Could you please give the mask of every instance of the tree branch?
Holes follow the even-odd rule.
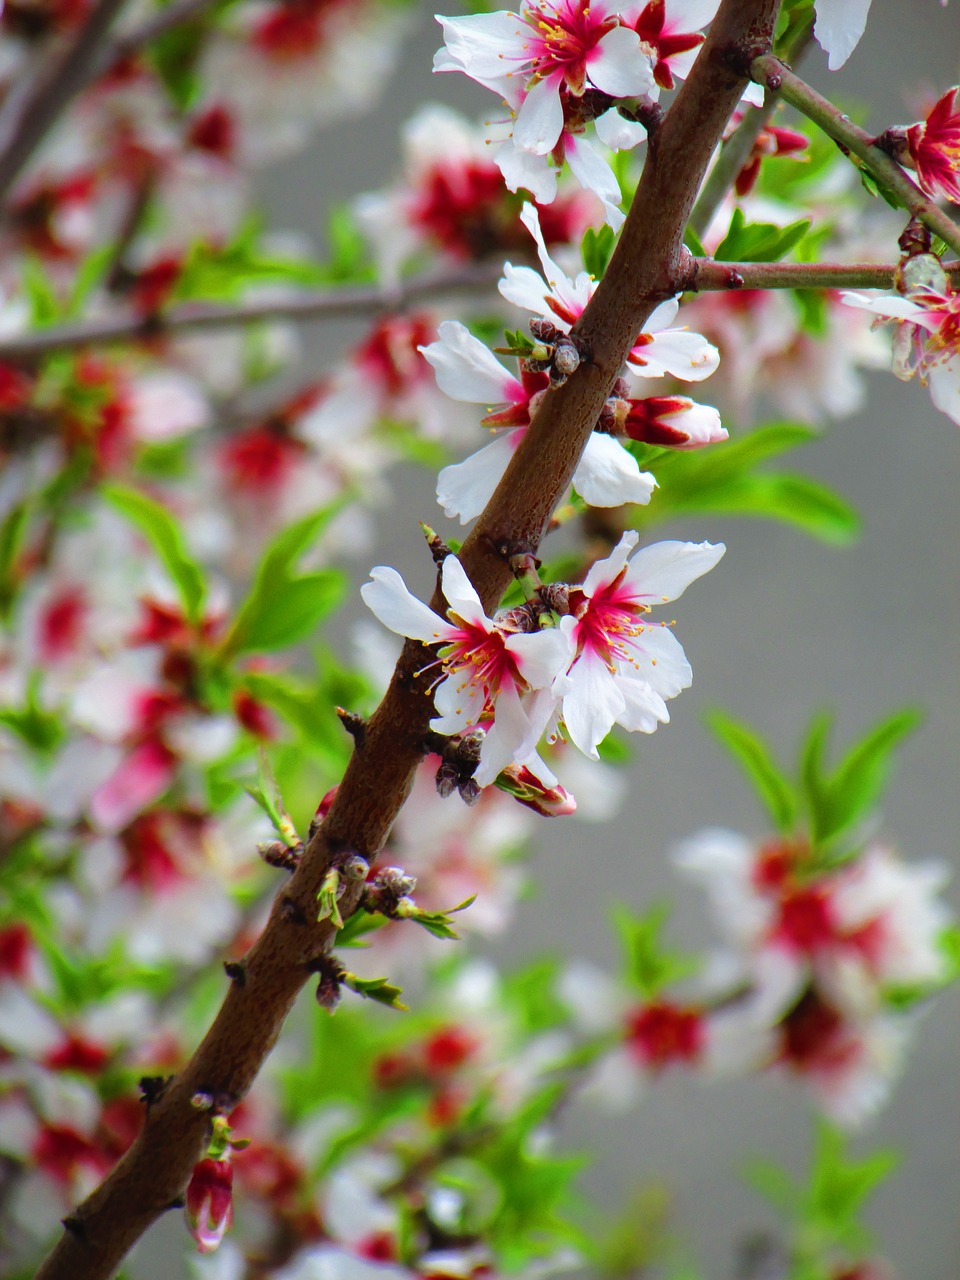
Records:
[[[415,277],[391,289],[378,284],[358,285],[297,293],[284,298],[261,298],[231,305],[189,302],[146,316],[107,317],[52,326],[0,340],[0,360],[26,361],[61,351],[122,343],[153,342],[158,338],[197,331],[235,327],[270,320],[316,321],[397,311],[444,294],[482,292],[492,288],[503,272],[500,260],[471,264]]]
[[[286,891],[275,902],[269,922],[244,961],[245,982],[233,982],[217,1018],[190,1062],[148,1112],[143,1131],[103,1184],[70,1216],[68,1228],[40,1271],[37,1280],[106,1280],[142,1233],[182,1191],[203,1146],[208,1119],[190,1103],[198,1091],[239,1100],[252,1084],[315,960],[336,942],[329,920],[316,924],[317,895],[327,869],[354,851],[372,860],[383,845],[424,755],[424,737],[432,711],[428,674],[415,675],[423,663],[423,646],[408,641],[387,692],[353,754],[331,810],[308,845]],[[565,385],[547,394],[493,497],[464,543],[459,557],[488,611],[494,610],[511,578],[506,556],[522,546],[535,552],[556,504],[562,498],[607,395],[643,323],[659,301],[675,293],[687,267],[681,236],[707,164],[746,82],[733,68],[749,51],[769,46],[778,0],[723,0],[700,55],[650,148],[640,183],[611,264],[575,328],[593,355]],[[361,887],[351,884],[339,905],[344,916],[356,908]],[[440,612],[446,605],[437,591],[431,604]]]
[[[41,65],[32,81],[21,90],[15,85],[0,111],[0,206],[5,202],[15,182],[52,126],[75,95],[88,83],[105,35],[126,0],[99,0],[71,44]]]
[[[898,267],[894,264],[856,263],[749,263],[725,262],[704,258],[691,260],[689,277],[684,284],[684,289],[698,292],[749,289],[836,289],[861,288],[890,290],[895,286]],[[960,286],[960,262],[945,263],[943,268],[955,286]]]
[[[783,98],[839,143],[842,149],[857,157],[885,189],[907,210],[947,244],[954,253],[960,255],[960,226],[923,193],[891,156],[876,145],[873,137],[854,123],[832,103],[814,90],[777,58],[767,54],[754,59],[750,67],[752,78]]]

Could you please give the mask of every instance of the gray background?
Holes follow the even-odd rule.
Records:
[[[713,939],[701,896],[672,875],[666,854],[677,840],[716,822],[760,836],[764,820],[742,781],[701,724],[703,709],[719,704],[762,729],[789,760],[814,708],[836,708],[839,746],[891,709],[919,703],[928,713],[924,728],[902,751],[886,809],[886,832],[907,857],[957,860],[960,817],[957,633],[960,554],[955,516],[960,440],[959,428],[932,409],[925,391],[876,373],[867,411],[830,428],[796,459],[796,467],[829,479],[863,513],[864,537],[854,549],[831,549],[786,529],[747,520],[700,519],[670,528],[667,535],[725,540],[729,552],[720,568],[694,587],[678,609],[679,634],[695,670],[695,687],[671,705],[672,724],[637,744],[634,783],[616,826],[550,825],[550,846],[535,857],[536,898],[522,907],[522,924],[497,952],[511,961],[557,949],[605,963],[616,954],[606,918],[610,903],[621,897],[638,907],[667,895],[678,901],[673,937],[696,948]],[[569,1123],[569,1140],[597,1153],[583,1184],[612,1210],[639,1179],[662,1178],[676,1195],[676,1223],[686,1251],[711,1278],[733,1275],[735,1241],[772,1218],[738,1176],[750,1156],[760,1152],[802,1172],[810,1146],[810,1111],[795,1092],[773,1082],[703,1085],[678,1077],[664,1082],[631,1115],[614,1120],[580,1110]],[[906,1280],[938,1280],[959,1274],[957,1064],[960,1059],[960,992],[953,991],[927,1017],[891,1104],[857,1141],[857,1151],[892,1143],[904,1152],[902,1167],[875,1199],[870,1217],[884,1249]],[[471,114],[490,110],[493,98],[458,76],[431,77],[430,63],[440,32],[424,6],[400,67],[373,116],[328,131],[308,153],[266,171],[261,189],[271,224],[316,232],[328,202],[379,186],[395,167],[396,128],[424,98],[443,100]],[[901,94],[955,84],[960,66],[960,13],[930,0],[875,0],[867,34],[848,66],[828,85],[868,104],[872,127],[912,118]],[[416,521],[440,519],[427,477],[415,474],[400,481],[399,500],[382,516],[383,552],[417,591],[429,588]],[[320,367],[336,352],[332,327],[311,334]],[[819,51],[804,68],[818,86],[829,82]],[[572,883],[580,886],[576,928],[570,928]]]

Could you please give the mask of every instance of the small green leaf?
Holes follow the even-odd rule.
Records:
[[[373,914],[359,908],[346,919],[337,935],[336,944],[338,948],[349,947],[360,948],[370,945],[362,940],[366,934],[376,931],[388,922],[385,916]]]
[[[865,815],[880,797],[889,775],[892,753],[903,740],[919,726],[923,715],[917,710],[905,710],[891,716],[878,725],[850,750],[829,780],[823,802],[820,836],[827,838],[840,834]]]
[[[738,207],[734,211],[728,233],[716,250],[714,256],[717,261],[774,262],[786,256],[806,235],[811,225],[810,220],[798,220],[784,227],[769,223],[747,223],[742,209]]]
[[[28,679],[23,706],[18,708],[8,707],[0,709],[0,723],[16,734],[21,740],[39,753],[52,753],[64,740],[66,730],[59,715],[42,706],[39,699],[41,675],[40,671],[33,671]]]
[[[244,652],[266,651],[292,644],[312,633],[318,624],[342,599],[347,584],[341,571],[330,569],[297,575],[293,569],[297,560],[325,529],[339,509],[339,504],[334,504],[299,520],[286,528],[268,545],[257,571],[251,591],[239,607],[231,628],[223,643],[221,653],[225,660]]]
[[[364,979],[350,972],[345,972],[342,976],[342,983],[357,994],[365,998],[398,1010],[406,1011],[408,1007],[399,1000],[403,989],[390,983],[387,978]]]
[[[454,907],[445,911],[429,911],[418,907],[412,902],[408,904],[402,900],[398,905],[396,914],[398,918],[412,920],[438,939],[459,940],[459,935],[452,926],[450,916],[466,909],[476,900],[475,894]]]
[[[846,1156],[844,1135],[822,1120],[818,1130],[810,1192],[810,1208],[813,1219],[828,1226],[840,1241],[847,1238],[851,1227],[857,1228],[856,1218],[869,1195],[889,1175],[899,1162],[898,1154],[889,1150],[875,1152],[860,1161]]]
[[[739,762],[780,831],[789,832],[796,821],[798,806],[797,797],[793,787],[776,764],[767,746],[757,734],[746,726],[719,711],[707,712],[705,719],[709,727]]]
[[[626,977],[648,999],[654,999],[667,985],[693,974],[698,966],[697,961],[668,949],[661,939],[661,932],[671,913],[670,905],[662,902],[640,917],[623,907],[614,908],[613,919],[626,955],[627,966]]]
[[[294,848],[302,843],[293,822],[285,808],[275,779],[265,754],[261,750],[259,759],[260,773],[257,783],[244,784],[243,789],[266,815],[288,848]]]
[[[598,230],[589,227],[582,236],[581,251],[585,270],[596,280],[601,279],[606,270],[616,242],[616,235],[610,226],[605,224]]]
[[[342,930],[345,925],[338,906],[338,898],[341,891],[341,877],[339,871],[335,868],[330,868],[326,872],[320,889],[317,896],[318,904],[318,922],[328,918],[337,930]]]
[[[188,554],[181,530],[173,516],[159,503],[139,492],[119,485],[112,484],[103,487],[101,492],[109,504],[143,533],[160,557],[178,590],[188,620],[195,623],[200,619],[206,594],[206,586],[202,570],[195,560]]]

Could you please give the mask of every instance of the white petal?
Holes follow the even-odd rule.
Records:
[[[643,326],[643,332],[648,333],[655,333],[667,328],[674,322],[679,309],[679,300],[675,297],[666,300],[655,308]]]
[[[644,46],[637,33],[625,26],[616,26],[609,31],[600,39],[588,61],[588,78],[596,88],[615,97],[632,97],[655,92],[656,88],[649,56],[644,51]]]
[[[656,603],[678,599],[689,584],[713,568],[725,552],[725,544],[697,544],[675,541],[663,541],[637,551],[629,564],[625,580],[638,588],[638,597]]]
[[[448,637],[456,629],[408,591],[400,574],[392,567],[378,566],[371,571],[372,581],[363,585],[360,594],[366,605],[385,626],[398,634],[427,643],[436,643]]]
[[[437,385],[447,396],[458,401],[488,405],[504,403],[510,399],[510,392],[517,384],[484,344],[461,323],[454,321],[444,321],[438,328],[439,341],[418,348],[435,370]]]
[[[475,682],[466,681],[462,672],[453,672],[438,685],[434,695],[434,704],[438,715],[429,722],[436,732],[446,734],[460,733],[477,723],[483,713],[486,703],[486,696],[482,686]]]
[[[516,689],[512,686],[505,686],[497,697],[494,724],[487,732],[481,748],[480,763],[475,775],[476,780],[481,786],[488,785],[506,767],[518,759],[518,754],[527,754],[533,747],[528,740],[531,735],[531,727]]]
[[[627,675],[633,672],[653,689],[663,699],[673,698],[692,684],[692,670],[680,644],[669,627],[661,625],[654,625],[646,628],[638,639],[634,650],[635,664],[624,670]]]
[[[760,108],[764,105],[765,93],[764,86],[756,83],[750,82],[742,93],[740,101],[744,104]]]
[[[613,581],[625,566],[631,552],[639,540],[639,534],[633,530],[627,530],[609,556],[593,563],[584,580],[583,589],[588,598],[595,593],[598,587]]]
[[[711,375],[719,365],[719,351],[700,334],[678,329],[654,333],[652,341],[640,348],[638,358],[643,361],[642,366],[631,359],[631,370],[640,377],[662,376],[665,372],[684,381],[700,381]]]
[[[954,356],[948,359],[940,359],[926,369],[929,388],[933,404],[960,426],[960,357]]]
[[[594,432],[589,438],[580,462],[574,474],[573,483],[579,493],[589,505],[599,507],[615,507],[626,503],[647,504],[656,486],[656,482],[650,473],[640,471],[637,461],[617,440],[608,435]]]
[[[570,639],[566,633],[556,628],[528,634],[521,633],[508,636],[506,646],[516,659],[518,668],[523,678],[532,689],[541,689],[553,684],[555,678],[566,670],[574,656]]]
[[[646,680],[621,674],[617,687],[624,701],[624,708],[616,721],[629,732],[653,733],[660,724],[669,722],[669,714],[662,698]]]
[[[451,555],[444,558],[441,575],[443,593],[454,614],[465,621],[481,626],[488,631],[492,629],[492,625],[486,615],[478,595],[456,555]]]
[[[639,123],[627,120],[614,108],[597,117],[595,124],[596,132],[601,141],[611,150],[618,151],[631,149],[647,139],[647,130]]]
[[[559,94],[559,85],[562,79],[562,73],[554,73],[533,85],[526,95],[515,119],[513,133],[514,143],[517,148],[539,155],[546,155],[555,147],[563,129],[563,110]]]
[[[572,686],[563,701],[563,717],[570,739],[579,749],[592,758],[598,758],[597,746],[606,736],[627,705],[618,683],[601,658],[586,649],[570,671]]]
[[[439,474],[437,485],[437,498],[446,515],[451,518],[458,517],[464,525],[476,517],[487,504],[502,476],[526,428],[518,428],[498,436],[489,444],[460,463],[443,468]]]
[[[520,189],[528,191],[540,205],[553,203],[557,193],[557,172],[550,164],[547,157],[519,150],[510,137],[497,150],[496,159],[508,190],[515,192]]]
[[[899,295],[888,294],[868,296],[852,292],[842,292],[839,299],[847,305],[872,312],[888,318],[911,320],[924,309],[919,304]]]
[[[530,31],[518,14],[507,11],[498,11],[487,14],[473,14],[460,17],[435,16],[443,28],[446,56],[441,49],[434,62],[434,71],[458,69],[480,83],[501,78],[513,71],[512,63],[524,59],[523,46]]]
[[[835,71],[845,63],[858,43],[864,31],[870,7],[871,0],[815,0],[816,20],[814,31],[815,38],[828,55],[828,68]]]
[[[608,164],[584,139],[571,136],[565,145],[565,155],[571,171],[579,183],[585,190],[593,192],[603,203],[606,223],[616,232],[624,224],[625,216],[619,207],[622,197],[616,177]]]

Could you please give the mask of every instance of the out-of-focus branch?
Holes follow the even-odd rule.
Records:
[[[106,317],[57,325],[0,339],[0,360],[22,361],[61,351],[123,343],[154,341],[158,338],[211,329],[222,329],[273,320],[308,321],[337,320],[399,310],[446,295],[485,292],[492,288],[502,273],[501,261],[472,264],[414,277],[391,289],[377,284],[347,286],[295,293],[285,297],[263,298],[235,304],[186,303],[144,316]]]
[[[813,89],[776,57],[768,54],[756,58],[751,65],[751,74],[756,81],[791,104],[837,142],[843,150],[855,156],[904,209],[922,222],[955,253],[960,255],[960,226],[919,188],[892,157],[876,145],[873,137],[854,123],[832,103]]]
[[[6,201],[12,187],[56,120],[78,92],[89,82],[107,32],[126,0],[99,0],[71,42],[56,55],[41,63],[32,79],[22,87],[15,84],[0,110],[0,206]]]
[[[154,40],[174,29],[195,20],[215,4],[218,0],[174,0],[141,23],[117,34],[113,39],[105,44],[91,69],[90,79],[94,79],[125,59],[138,52]]]
[[[407,642],[387,692],[354,751],[332,807],[307,847],[296,872],[277,900],[266,928],[236,973],[219,1014],[193,1058],[149,1110],[141,1134],[102,1185],[67,1219],[67,1230],[39,1272],[37,1280],[106,1280],[144,1230],[180,1196],[203,1147],[209,1119],[191,1103],[198,1093],[223,1099],[225,1106],[243,1097],[273,1046],[297,994],[337,938],[329,919],[317,924],[317,896],[328,869],[355,852],[371,860],[382,847],[422,760],[432,706],[421,644]],[[709,159],[746,83],[738,70],[760,49],[770,47],[777,0],[723,0],[700,56],[652,142],[636,195],[610,266],[575,328],[591,355],[563,387],[548,392],[493,497],[463,545],[459,557],[488,612],[494,610],[511,578],[508,559],[519,550],[536,551],[553,511],[566,489],[612,385],[645,320],[659,302],[675,293],[688,263],[681,236]],[[339,903],[344,917],[356,908],[362,887],[352,883]],[[439,612],[446,606],[438,591],[431,604]]]

